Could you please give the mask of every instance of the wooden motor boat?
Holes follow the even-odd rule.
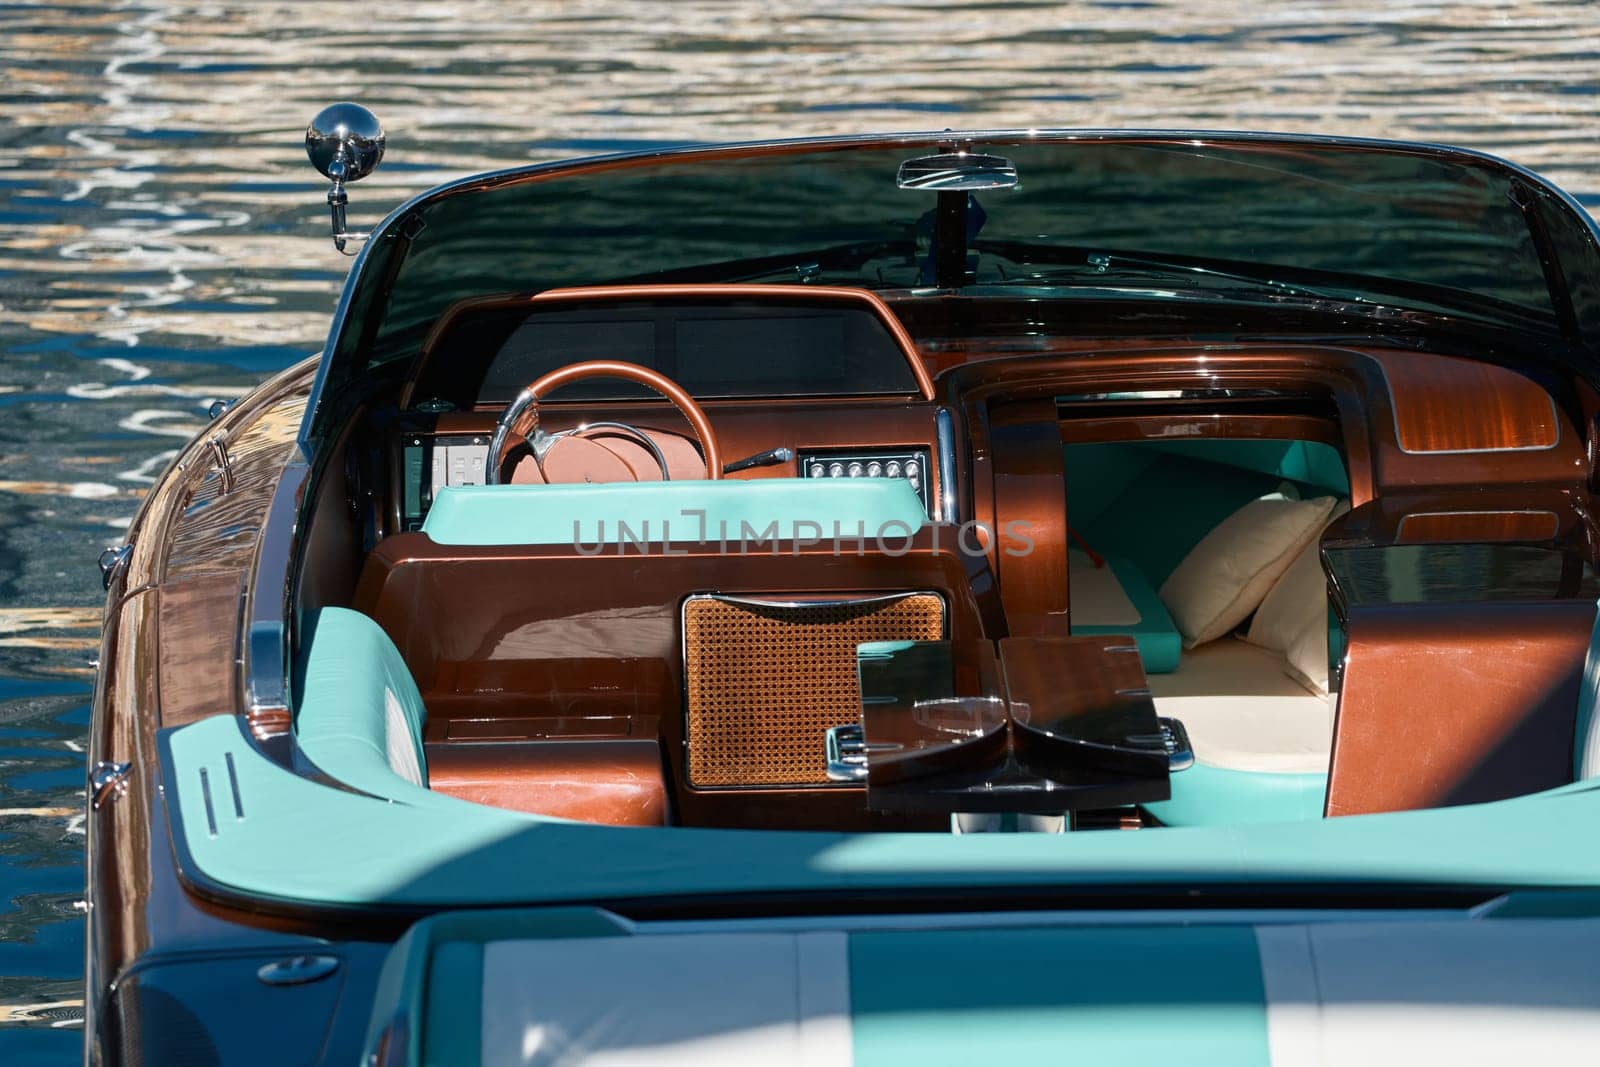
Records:
[[[1600,475],[1600,248],[1595,227],[1569,196],[1512,163],[1447,147],[1297,136],[1134,131],[945,132],[687,148],[520,167],[447,184],[401,205],[367,236],[345,232],[346,189],[382,159],[384,135],[369,111],[342,103],[317,116],[306,147],[327,177],[335,243],[357,254],[322,352],[239,398],[181,453],[103,566],[108,594],[90,760],[87,1058],[100,1063],[1324,1063],[1575,1061],[1600,1033],[1600,885],[1594,488]]]

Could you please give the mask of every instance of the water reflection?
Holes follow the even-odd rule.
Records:
[[[691,141],[960,126],[1179,126],[1336,132],[1454,142],[1508,154],[1595,203],[1599,36],[1592,7],[1578,2],[1295,0],[1265,6],[1215,0],[1111,0],[1073,4],[821,1],[779,9],[752,2],[393,2],[360,5],[124,2],[64,0],[0,6],[0,443],[0,822],[0,1060],[72,1058],[78,1037],[68,1032],[81,968],[81,754],[97,635],[99,588],[91,560],[120,531],[176,446],[205,422],[205,408],[316,348],[347,263],[328,246],[321,184],[296,145],[306,120],[326,101],[356,95],[377,109],[390,131],[390,162],[352,190],[352,225],[367,224],[411,192],[472,170],[575,154]]]

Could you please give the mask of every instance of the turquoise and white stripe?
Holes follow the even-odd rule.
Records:
[[[1019,928],[705,933],[621,933],[617,936],[491,941],[482,945],[481,1060],[490,1065],[589,1067],[768,1065],[772,1067],[1092,1064],[1125,1067],[1359,1067],[1591,1063],[1600,1051],[1600,919],[1376,920],[1272,924],[1203,921],[1186,925],[1069,925]],[[424,1063],[457,1063],[450,1048],[423,1034]]]

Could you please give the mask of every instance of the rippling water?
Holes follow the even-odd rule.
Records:
[[[327,243],[323,187],[297,145],[306,120],[326,101],[355,96],[377,109],[390,134],[389,162],[352,191],[354,223],[372,221],[410,193],[466,172],[525,161],[690,141],[970,126],[1164,126],[1328,132],[1451,142],[1495,151],[1539,170],[1592,205],[1600,202],[1600,12],[1587,0],[1465,2],[1132,0],[1062,4],[799,2],[774,15],[763,2],[624,2],[110,3],[0,3],[0,541],[0,1063],[70,1061],[79,1050],[83,748],[102,600],[92,559],[123,532],[142,494],[179,443],[203,423],[205,408],[317,347],[347,263]]]

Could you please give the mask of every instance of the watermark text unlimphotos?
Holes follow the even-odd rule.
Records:
[[[573,522],[573,547],[580,555],[625,554],[680,556],[692,554],[687,545],[714,545],[720,555],[800,554],[826,545],[836,555],[864,555],[870,552],[897,557],[911,552],[920,529],[926,528],[931,550],[952,547],[972,556],[985,553],[994,545],[1007,556],[1026,557],[1035,549],[1031,524],[1024,520],[1007,522],[997,538],[994,527],[974,520],[957,525],[929,524],[920,528],[897,518],[880,523],[803,520],[771,521],[762,526],[745,519],[709,521],[704,509],[684,509],[674,518],[635,520],[599,520],[595,523]]]

